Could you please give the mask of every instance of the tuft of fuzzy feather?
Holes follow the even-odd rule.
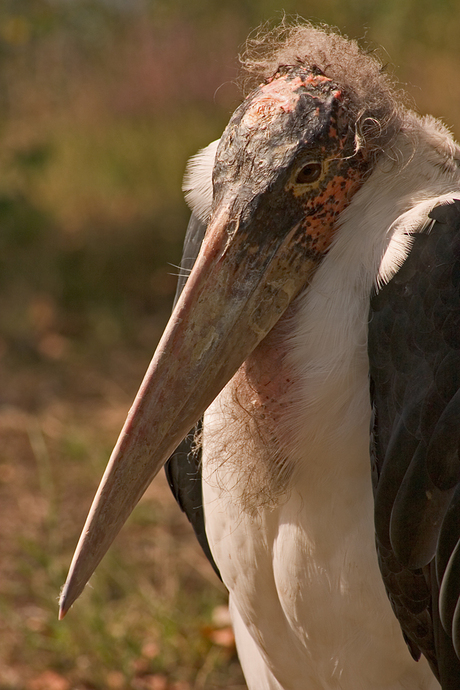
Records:
[[[316,26],[306,21],[291,23],[285,21],[271,30],[261,29],[247,41],[244,53],[240,57],[242,72],[240,80],[242,90],[246,94],[274,75],[281,66],[300,65],[320,71],[342,89],[347,98],[349,121],[355,124],[355,137],[357,149],[365,146],[370,151],[377,151],[387,147],[394,139],[401,129],[404,118],[404,101],[406,97],[384,70],[382,63],[375,55],[364,51],[355,40],[351,40],[326,26]]]
[[[208,223],[209,219],[212,202],[213,191],[212,184],[212,174],[214,162],[219,140],[216,140],[201,150],[188,161],[183,181],[182,189],[185,194],[186,201],[193,213],[202,221]]]

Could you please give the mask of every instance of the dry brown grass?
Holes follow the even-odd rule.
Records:
[[[244,686],[236,658],[231,631],[221,614],[226,601],[225,592],[197,545],[187,521],[177,507],[162,475],[153,483],[87,589],[63,622],[57,622],[57,598],[81,527],[108,453],[129,406],[135,376],[129,354],[119,353],[111,362],[114,376],[104,375],[90,363],[71,356],[59,362],[43,361],[38,364],[0,370],[4,395],[12,401],[0,410],[0,676],[1,690],[59,690],[108,688],[142,690],[184,690],[226,686],[241,690]],[[144,363],[140,361],[136,373],[140,376]]]

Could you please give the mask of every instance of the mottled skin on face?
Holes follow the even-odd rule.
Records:
[[[294,252],[299,251],[309,259],[320,260],[330,245],[333,238],[337,218],[364,181],[372,161],[364,150],[356,150],[355,133],[347,118],[347,96],[328,77],[302,67],[283,67],[266,83],[250,94],[233,115],[223,135],[218,149],[214,171],[214,208],[228,203],[232,220],[231,232],[247,233],[245,251],[257,252],[260,233],[284,233],[299,225],[294,242]],[[312,162],[321,164],[321,175],[311,184],[298,183],[297,176],[304,166]]]

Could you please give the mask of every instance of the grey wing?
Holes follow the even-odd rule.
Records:
[[[205,529],[205,522],[203,506],[201,469],[201,445],[195,441],[201,434],[202,419],[196,426],[181,443],[165,465],[165,471],[168,483],[175,498],[180,507],[185,513],[193,528],[197,538],[205,554],[219,577],[220,573],[210,551]],[[174,304],[178,301],[199,252],[206,230],[206,224],[192,214],[188,226],[184,243],[183,253]]]
[[[414,658],[424,653],[444,690],[460,688],[460,390],[460,199],[451,204],[438,206],[430,214],[433,223],[426,231],[414,235],[414,243],[405,263],[391,281],[372,298],[369,325],[369,352],[371,397],[373,416],[371,431],[371,452],[375,506],[376,542],[380,567],[389,598]]]
[[[194,214],[192,214],[188,225],[184,241],[182,258],[175,296],[173,304],[174,308],[182,292],[189,275],[194,265],[200,249],[206,231],[207,225]]]

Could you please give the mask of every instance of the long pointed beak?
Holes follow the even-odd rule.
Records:
[[[278,232],[244,232],[232,218],[229,205],[225,206],[213,217],[195,265],[163,335],[115,447],[93,503],[77,547],[61,597],[59,618],[62,618],[76,599],[149,484],[171,454],[244,361],[276,323],[293,299],[307,283],[322,257],[305,251],[300,224],[294,225],[284,236]]]

